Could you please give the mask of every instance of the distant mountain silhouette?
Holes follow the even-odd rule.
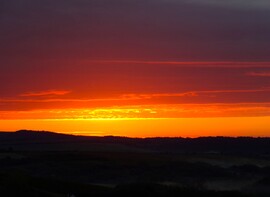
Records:
[[[90,150],[97,151],[101,150],[112,151],[148,151],[174,153],[205,153],[209,154],[222,153],[227,153],[231,154],[235,153],[252,154],[270,154],[270,138],[235,137],[210,137],[188,138],[159,138],[161,137],[153,138],[133,138],[109,136],[101,137],[77,136],[44,131],[37,131],[21,130],[16,132],[0,132],[0,150],[5,150],[11,148],[19,150]]]

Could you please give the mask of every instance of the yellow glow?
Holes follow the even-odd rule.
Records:
[[[270,110],[270,103],[263,103],[221,104],[201,104],[157,105],[127,106],[119,107],[70,109],[50,109],[27,111],[0,111],[0,131],[14,131],[22,129],[41,130],[46,130],[72,134],[81,135],[93,135],[98,136],[111,135],[135,137],[160,137],[164,136],[173,137],[222,136],[270,136],[269,126],[270,118],[269,114]]]
[[[180,136],[185,137],[212,136],[270,136],[269,128],[270,116],[266,117],[242,117],[208,118],[169,118],[137,119],[132,119],[124,118],[126,119],[88,120],[70,120],[66,119],[62,120],[52,120],[48,119],[44,120],[0,120],[0,130],[5,131],[13,131],[21,129],[44,130],[55,131],[70,134],[97,135],[101,136],[108,135],[136,137],[154,137],[159,136],[176,137]]]
[[[231,104],[216,103],[214,104],[189,104],[167,105],[153,105],[131,106],[114,107],[102,108],[83,108],[45,109],[41,110],[19,111],[0,111],[0,119],[69,119],[112,119],[135,118],[191,118],[198,117],[196,118],[217,117],[240,117],[263,116],[269,116],[270,112],[270,103],[253,103]]]

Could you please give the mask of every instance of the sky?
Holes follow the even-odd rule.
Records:
[[[135,137],[174,136],[194,137],[199,136],[270,136],[270,92],[270,0],[113,0],[0,0],[0,131],[14,131],[20,129],[49,130],[59,132],[89,135],[117,135]]]

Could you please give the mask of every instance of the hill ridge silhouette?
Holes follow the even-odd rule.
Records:
[[[99,136],[95,136],[79,135],[69,134],[56,132],[52,131],[40,130],[29,130],[21,129],[23,130],[18,130],[14,132],[9,131],[3,132],[0,131],[0,136],[2,132],[3,133],[7,133],[24,134],[43,134],[65,136],[81,137],[94,138],[117,138],[136,139],[207,139],[211,138],[218,139],[270,139],[270,137],[262,137],[244,136],[208,136],[190,137],[180,137],[182,136],[176,137],[158,137],[160,136],[154,137],[136,137],[118,136],[111,135]]]
[[[163,137],[141,138],[133,138],[117,136],[106,136],[102,137],[92,136],[77,136],[75,135],[58,133],[47,131],[20,130],[15,132],[0,132],[0,149],[4,150],[11,147],[17,150],[86,150],[91,151],[102,150],[106,147],[110,147],[108,151],[150,151],[172,153],[191,153],[227,153],[231,154],[235,153],[252,154],[257,154],[266,155],[270,154],[270,138],[264,137],[226,137],[222,136],[212,137],[185,138],[181,137]]]

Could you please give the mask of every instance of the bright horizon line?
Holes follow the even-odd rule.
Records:
[[[162,118],[118,119],[95,119],[97,120],[89,119],[65,119],[67,120],[59,119],[12,120],[0,120],[0,130],[5,131],[15,131],[23,129],[28,130],[56,131],[58,133],[81,135],[94,136],[119,136],[140,138],[147,137],[186,137],[215,136],[241,136],[248,137],[246,136],[261,137],[269,137],[269,126],[270,116],[264,117],[236,117],[214,118]]]
[[[190,137],[184,136],[178,135],[180,136],[163,136],[145,137],[132,137],[121,135],[123,136],[117,135],[84,135],[82,134],[89,131],[75,131],[71,133],[60,132],[56,131],[46,130],[40,130],[22,129],[18,129],[20,130],[4,131],[0,131],[0,133],[14,133],[22,131],[33,132],[40,133],[45,132],[59,134],[75,136],[82,137],[101,137],[99,138],[108,137],[117,137],[121,138],[140,139],[159,138],[180,138],[189,139],[208,138],[235,138],[233,139],[240,138],[270,138],[270,134],[269,136],[261,136],[243,135],[236,136],[224,135],[205,135]],[[91,133],[96,133],[94,132],[88,132]]]

